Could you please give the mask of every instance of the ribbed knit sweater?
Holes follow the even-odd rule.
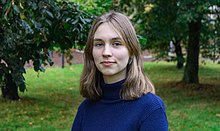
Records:
[[[138,99],[134,100],[124,100],[120,99],[119,93],[123,83],[124,83],[124,80],[112,84],[108,84],[102,83],[101,85],[103,96],[100,100],[93,102],[86,99],[80,105],[72,127],[72,131],[168,131],[168,123],[164,105],[163,101],[157,95],[150,93],[144,95]]]

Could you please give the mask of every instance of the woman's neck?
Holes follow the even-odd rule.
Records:
[[[125,72],[126,69],[123,70],[113,75],[103,75],[103,79],[106,84],[110,84],[118,82],[126,78],[126,70]]]
[[[103,81],[101,82],[101,86],[103,98],[108,99],[120,99],[120,91],[125,81],[125,79],[121,80],[117,82],[110,84],[108,84]]]

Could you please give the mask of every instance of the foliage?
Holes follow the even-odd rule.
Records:
[[[153,49],[155,53],[158,53],[162,57],[166,56],[168,51],[169,43],[172,40],[181,40],[184,47],[188,48],[186,44],[189,37],[188,34],[189,30],[188,23],[194,21],[201,19],[202,23],[202,28],[200,38],[201,36],[201,45],[203,56],[209,58],[215,57],[219,57],[219,30],[219,24],[220,18],[219,14],[220,10],[220,0],[205,1],[195,0],[196,1],[182,0],[184,1],[176,0],[134,0],[130,1],[124,0],[114,0],[119,2],[119,4],[114,6],[120,7],[120,10],[124,12],[131,17],[135,24],[138,34],[147,37],[148,41],[146,48]],[[208,41],[213,39],[217,40],[216,44],[209,43]],[[217,50],[215,56],[212,55],[213,50]]]
[[[219,17],[219,15],[214,13],[218,13],[213,9],[217,8],[214,6],[213,7],[209,9],[212,9],[213,11],[213,13],[207,16],[210,16],[206,19],[211,23],[209,24],[204,24],[204,28],[202,30],[206,30],[207,33],[202,33],[201,42],[201,51],[202,57],[211,59],[214,63],[218,61],[220,58],[220,25],[220,19],[215,19]],[[217,11],[220,11],[220,8],[218,8]],[[205,31],[201,31],[203,32]]]
[[[11,101],[0,98],[0,116],[5,116],[0,118],[0,130],[70,130],[78,106],[83,99],[80,95],[79,90],[79,80],[83,66],[84,65],[75,65],[73,66],[68,66],[63,69],[57,67],[55,68],[48,68],[46,73],[40,73],[40,77],[38,78],[38,74],[31,69],[27,69],[27,73],[24,75],[26,79],[27,87],[30,91],[27,93],[22,93],[20,101]],[[202,82],[201,85],[209,85],[209,87],[205,89],[199,88],[201,89],[188,90],[185,88],[174,86],[181,78],[183,70],[176,69],[174,63],[157,62],[151,63],[144,63],[144,70],[151,78],[156,88],[156,94],[163,98],[166,108],[170,131],[183,130],[219,130],[220,119],[218,118],[220,103],[219,99],[220,93],[220,66],[215,64],[206,63],[206,65],[200,66],[200,78]]]
[[[44,0],[16,0],[1,0],[0,7],[1,8],[0,13],[1,17],[0,18],[1,27],[0,28],[0,42],[1,46],[0,51],[0,82],[4,87],[5,75],[12,75],[12,82],[15,82],[19,88],[22,93],[26,89],[24,80],[23,73],[25,73],[24,64],[30,60],[34,61],[33,62],[35,72],[36,71],[42,71],[46,70],[41,65],[49,63],[51,66],[53,63],[50,58],[50,52],[54,47],[58,47],[63,50],[68,49],[73,47],[77,47],[81,48],[84,46],[88,31],[94,17],[92,14],[82,11],[78,5],[72,2]]]
[[[205,56],[216,60],[219,56],[219,41],[215,41],[219,39],[219,34],[220,8],[220,0],[205,1],[197,0],[192,1],[188,0],[146,0],[131,0],[133,1],[120,0],[118,6],[124,11],[133,19],[137,26],[136,27],[141,34],[147,37],[148,43],[147,48],[152,48],[158,54],[163,57],[168,55],[169,43],[171,41],[179,41],[179,43],[185,44],[187,56],[186,57],[186,64],[184,73],[182,81],[186,83],[199,83],[198,72],[200,49],[202,47],[201,53]],[[180,57],[177,56],[178,61],[177,65],[179,65],[184,61],[181,55],[182,53],[180,44],[173,44],[180,46],[175,48],[179,50]],[[214,40],[213,45],[208,42]],[[209,44],[211,46],[205,46]],[[216,33],[209,33],[214,32]]]
[[[110,11],[113,4],[113,2],[108,0],[101,0],[103,1],[97,0],[86,0],[88,1],[82,0],[70,0],[68,1],[73,1],[73,2],[78,4],[79,6],[80,4],[80,9],[87,12],[91,12],[89,13],[96,15],[94,16],[98,16],[109,11],[109,9]]]

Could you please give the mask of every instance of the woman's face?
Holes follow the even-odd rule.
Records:
[[[118,32],[117,33],[115,29],[107,23],[102,23],[97,29],[94,35],[93,48],[92,54],[94,59],[95,64],[98,69],[103,75],[103,76],[105,83],[112,83],[125,79],[126,75],[126,69],[129,58],[129,52],[122,38]]]

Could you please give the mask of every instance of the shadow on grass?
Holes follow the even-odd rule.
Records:
[[[188,84],[181,82],[167,82],[165,87],[173,88],[177,90],[182,92],[186,92],[187,95],[192,96],[203,96],[207,98],[215,99],[219,99],[220,95],[220,84],[212,84],[208,83],[196,84]],[[220,80],[216,80],[219,81],[220,81]]]

